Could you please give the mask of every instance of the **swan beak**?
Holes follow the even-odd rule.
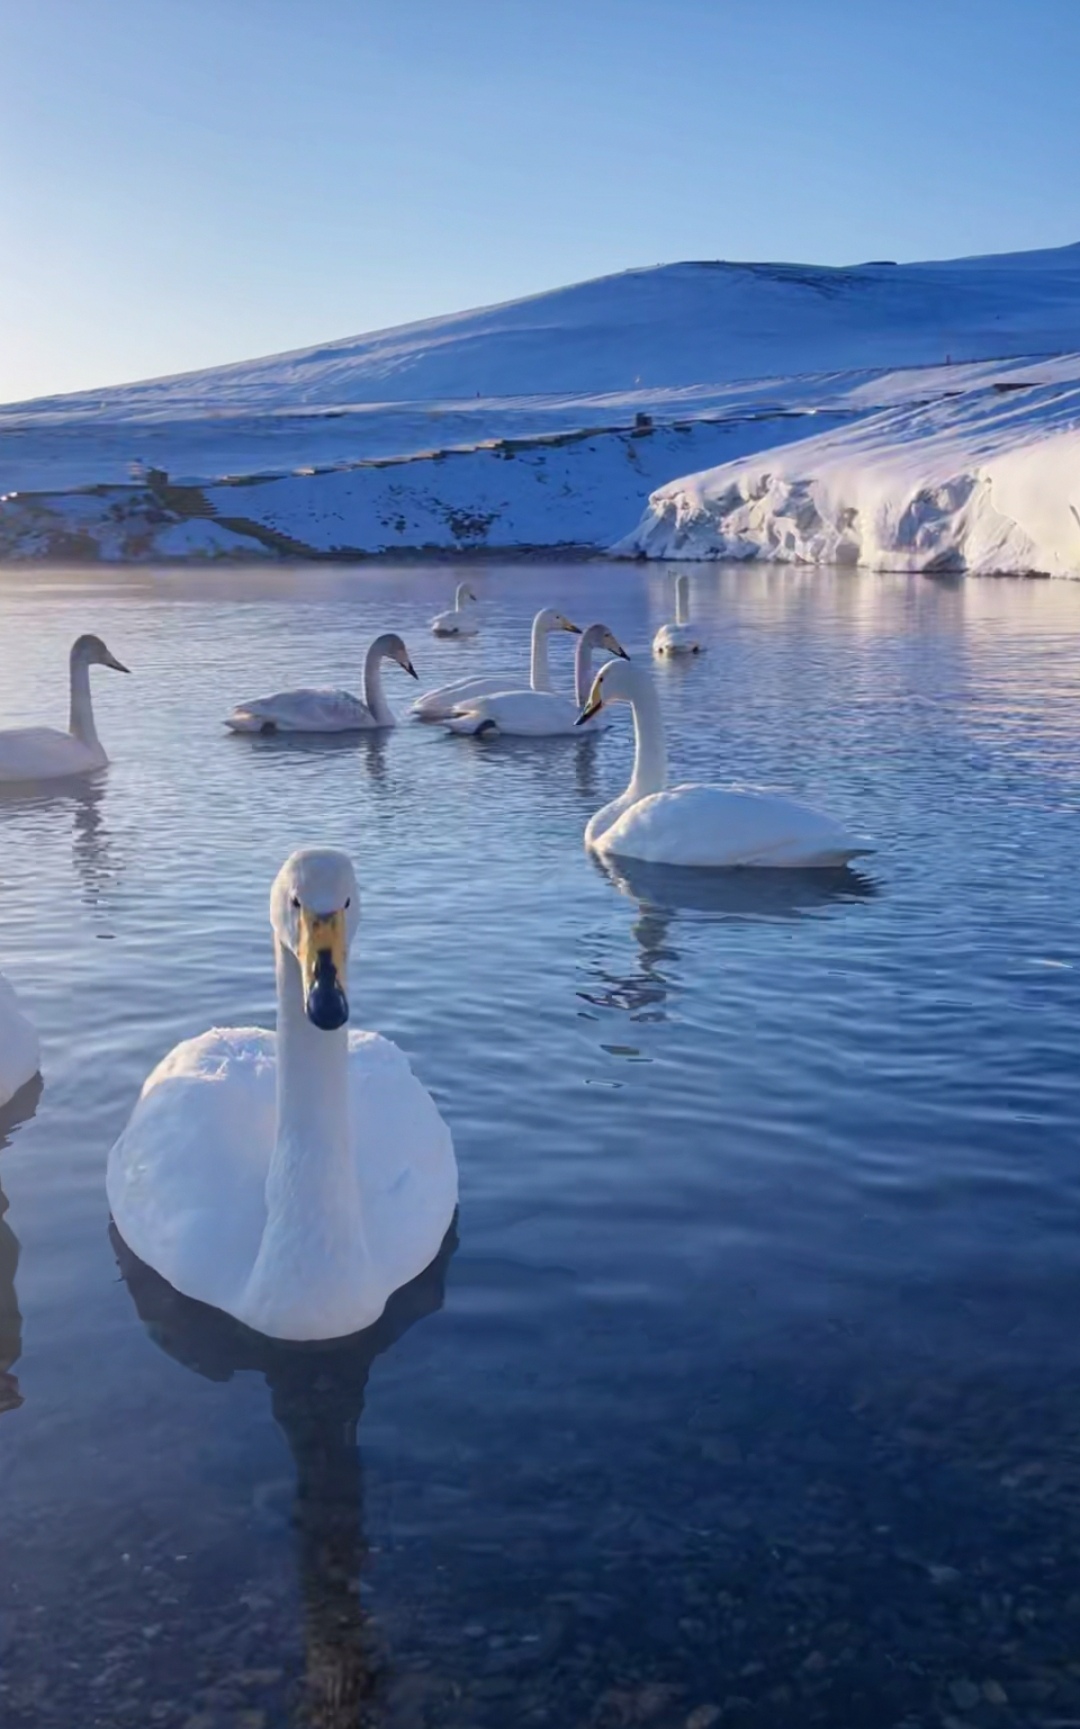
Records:
[[[603,699],[598,695],[590,698],[575,721],[575,726],[581,726],[591,719],[603,706]]]
[[[609,651],[616,656],[626,660],[630,659],[628,654],[615,637],[610,637],[607,644]]]
[[[333,1031],[343,1027],[349,1019],[349,1004],[342,980],[345,975],[346,943],[345,915],[343,909],[327,915],[316,914],[305,908],[300,912],[298,953],[302,974],[307,1018],[320,1030]]]
[[[563,617],[560,628],[567,632],[578,635],[582,635],[581,627],[579,627]]]
[[[107,654],[104,664],[112,669],[122,673],[128,674],[131,670],[110,653]]]
[[[418,675],[411,661],[407,658],[403,663],[403,668],[414,680],[418,680]]]

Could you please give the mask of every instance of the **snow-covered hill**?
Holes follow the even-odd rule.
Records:
[[[774,449],[803,450],[802,440],[826,425],[842,440],[886,407],[906,447],[927,401],[998,396],[1011,357],[1041,366],[1048,412],[1054,399],[1044,357],[1080,352],[1080,249],[1079,245],[1053,251],[918,265],[869,264],[846,269],[702,262],[636,270],[498,306],[224,368],[0,409],[0,556],[205,557],[223,554],[351,556],[368,552],[569,546],[599,550],[627,533],[652,493],[689,474]],[[665,501],[632,544],[662,554],[671,510]],[[136,458],[153,472],[148,484],[127,479]],[[808,534],[795,557],[829,544]],[[1038,436],[1037,412],[1023,436]],[[680,535],[690,519],[679,506]]]

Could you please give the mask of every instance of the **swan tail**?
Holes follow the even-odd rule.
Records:
[[[447,730],[458,735],[480,737],[497,732],[498,728],[495,721],[489,717],[485,717],[467,712],[452,712],[444,721]]]

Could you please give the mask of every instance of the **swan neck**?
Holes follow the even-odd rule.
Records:
[[[69,730],[72,736],[87,746],[99,747],[92,707],[89,663],[73,650],[70,663],[70,701]]]
[[[365,701],[377,725],[382,726],[394,725],[394,717],[384,693],[382,679],[382,670],[383,652],[377,642],[372,644],[367,653],[364,672],[364,691]]]
[[[532,690],[550,692],[552,688],[548,652],[548,643],[549,629],[541,616],[533,621],[531,640],[530,683]]]
[[[294,954],[277,942],[276,959],[278,1006],[276,1079],[277,1083],[276,1139],[266,1185],[267,1232],[280,1228],[304,1236],[311,1222],[356,1215],[360,1204],[350,1152],[348,1093],[348,1027],[326,1032],[313,1026],[306,1015],[300,966]]]
[[[666,745],[658,696],[651,683],[644,684],[634,695],[631,702],[635,732],[635,750],[633,772],[626,799],[631,803],[663,790],[667,784],[667,766]]]
[[[466,584],[459,584],[456,589],[455,594],[455,605],[454,610],[459,612],[465,609],[466,603],[466,597],[468,590]]]
[[[579,639],[575,653],[575,696],[578,707],[583,708],[588,701],[591,687],[593,656],[593,638],[590,630],[585,630]]]
[[[675,586],[675,621],[678,626],[685,626],[689,621],[688,595],[689,591],[689,581],[685,574],[681,574],[676,577]]]

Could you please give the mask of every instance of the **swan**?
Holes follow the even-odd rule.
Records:
[[[675,599],[676,613],[675,622],[662,625],[653,639],[653,653],[659,656],[670,656],[703,653],[704,646],[693,627],[689,622],[689,580],[685,572],[675,576]]]
[[[478,599],[466,583],[459,583],[456,589],[454,607],[435,616],[429,623],[432,634],[443,637],[456,637],[477,635],[479,627],[474,617],[467,609],[468,603],[476,604]]]
[[[359,918],[357,881],[348,855],[332,849],[303,849],[291,855],[274,880],[270,900],[277,978],[277,1033],[252,1028],[213,1030],[177,1045],[153,1070],[107,1163],[107,1194],[116,1228],[129,1249],[183,1294],[211,1305],[266,1336],[292,1340],[323,1340],[347,1336],[375,1322],[393,1292],[419,1274],[437,1255],[457,1206],[457,1170],[450,1131],[399,1047],[377,1034],[348,1030],[347,957]]]
[[[40,1071],[40,1044],[36,1030],[20,1008],[15,991],[4,976],[0,973],[0,1107],[6,1104]]]
[[[66,733],[45,727],[0,730],[0,783],[60,778],[90,773],[107,765],[108,757],[98,738],[93,717],[89,672],[91,665],[103,665],[125,674],[129,669],[113,656],[99,636],[89,634],[78,637],[70,650],[70,710],[69,729]]]
[[[594,623],[580,635],[575,652],[575,700],[549,691],[532,690],[511,690],[461,703],[444,724],[450,732],[478,737],[490,732],[513,736],[548,736],[574,734],[580,711],[587,702],[591,685],[593,649],[601,649],[624,660],[630,658],[606,625]],[[608,723],[598,716],[587,724],[588,730],[597,730]]]
[[[872,849],[829,817],[784,796],[755,789],[696,784],[669,787],[662,719],[654,683],[648,671],[629,662],[611,661],[599,671],[580,719],[584,724],[608,702],[629,702],[636,726],[633,776],[625,792],[592,816],[585,830],[585,845],[597,853],[661,864],[701,868],[756,867],[819,868],[838,866]]]
[[[403,639],[395,633],[386,633],[373,640],[365,659],[363,700],[347,692],[328,688],[298,689],[240,703],[223,723],[235,732],[256,733],[294,732],[327,733],[394,727],[397,721],[384,696],[380,664],[385,658],[396,662],[414,679],[418,678]]]
[[[462,678],[423,694],[412,705],[410,713],[425,722],[446,720],[461,703],[521,687],[521,673],[505,673]],[[535,691],[552,691],[548,652],[548,638],[553,632],[564,631],[580,636],[580,630],[561,613],[552,609],[542,609],[534,618],[531,631],[531,649],[529,687]]]

